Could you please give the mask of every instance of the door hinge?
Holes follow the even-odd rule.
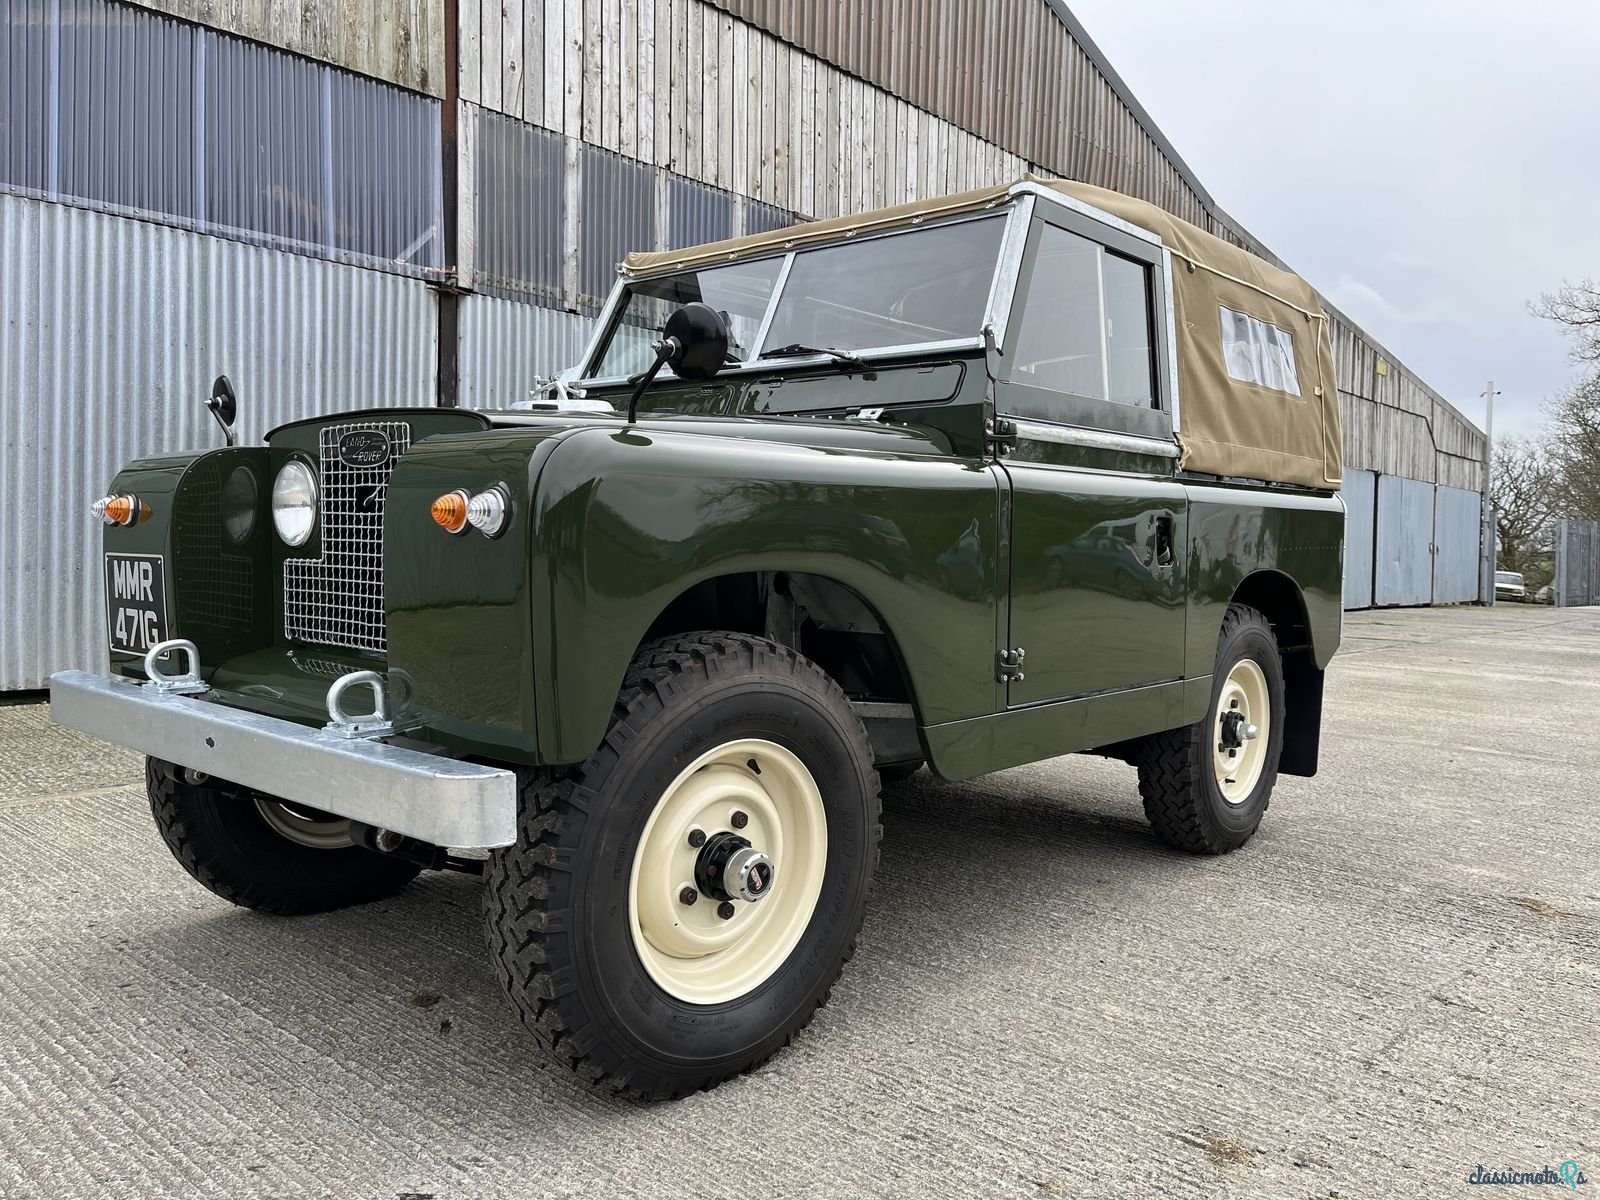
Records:
[[[1009,456],[1015,449],[1017,444],[1017,428],[1015,422],[1004,418],[985,419],[986,452],[997,458]]]
[[[1024,648],[1018,647],[1013,649],[999,651],[998,659],[997,681],[1002,683],[1023,681],[1025,677],[1023,672]]]

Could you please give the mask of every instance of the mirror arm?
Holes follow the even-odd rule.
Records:
[[[222,401],[216,397],[211,397],[206,402],[206,406],[224,434],[226,447],[233,448],[236,443],[236,434],[234,428],[224,418],[221,411]]]
[[[627,423],[631,425],[636,423],[637,406],[644,392],[655,379],[664,365],[682,350],[677,338],[668,337],[657,343],[655,349],[656,357],[654,363],[640,378],[630,398],[627,415]]]

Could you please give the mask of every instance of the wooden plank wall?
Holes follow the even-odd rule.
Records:
[[[813,217],[835,216],[1018,177],[1031,168],[1027,160],[835,68],[702,0],[460,0],[460,92],[462,100],[789,211]]]
[[[711,0],[715,5],[899,97],[1065,177],[1092,180],[1150,200],[1213,232],[1224,232],[1199,195],[1044,0],[832,0],[798,3],[794,0]]]
[[[1333,312],[1332,330],[1344,428],[1346,466],[1437,483],[1448,486],[1482,491],[1484,435],[1441,396],[1401,366],[1343,315]]]
[[[135,4],[315,59],[434,97],[445,95],[444,0],[288,0],[131,0]]]

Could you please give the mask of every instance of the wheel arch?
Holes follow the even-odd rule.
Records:
[[[1292,577],[1276,569],[1260,569],[1246,576],[1235,588],[1229,603],[1247,606],[1261,612],[1271,625],[1282,657],[1285,691],[1285,725],[1279,769],[1284,775],[1315,776],[1319,760],[1324,673],[1315,660],[1312,628],[1304,593]]]
[[[880,610],[862,591],[830,574],[774,568],[722,572],[687,585],[660,607],[638,644],[673,634],[713,629],[754,634],[791,647],[817,662],[850,694],[859,698],[909,704],[914,714],[919,711],[901,641]]]

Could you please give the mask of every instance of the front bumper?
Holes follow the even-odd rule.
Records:
[[[484,849],[512,844],[516,837],[517,786],[512,771],[460,761],[373,740],[350,739],[278,718],[229,707],[203,699],[162,693],[142,683],[68,670],[50,678],[51,716],[56,722],[113,743],[282,798],[440,846]]]

